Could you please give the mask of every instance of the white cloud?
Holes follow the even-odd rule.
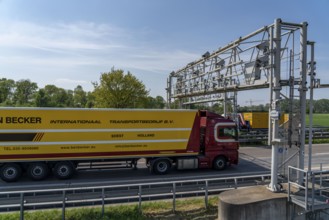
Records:
[[[124,32],[117,28],[110,27],[109,25],[97,25],[93,23],[57,24],[48,26],[44,26],[26,22],[15,22],[11,23],[0,23],[0,47],[19,49],[35,49],[35,52],[41,52],[37,50],[42,50],[51,53],[73,54],[78,55],[81,50],[109,50],[113,48],[121,48],[124,46],[115,42],[118,35],[124,36]]]
[[[160,43],[149,43],[149,38],[152,38],[152,32],[145,30],[135,32],[106,24],[98,24],[87,22],[70,23],[66,24],[62,23],[50,24],[46,26],[28,22],[20,22],[4,23],[0,21],[0,60],[1,64],[0,71],[3,74],[9,73],[12,75],[4,77],[15,79],[25,74],[25,78],[29,78],[40,85],[56,83],[56,86],[73,89],[79,84],[89,85],[91,89],[90,82],[98,80],[99,73],[108,71],[113,67],[138,72],[138,78],[143,81],[148,89],[159,92],[159,87],[164,89],[161,95],[165,94],[166,77],[171,71],[182,67],[187,63],[200,57],[200,55],[177,49],[173,50]],[[154,73],[150,79],[147,74]]]
[[[90,57],[91,59],[100,58],[106,59],[110,58],[116,60],[121,60],[131,65],[131,62],[128,62],[124,59],[131,59],[129,61],[134,61],[132,59],[143,60],[148,60],[153,62],[165,59],[173,62],[187,58],[195,57],[195,54],[191,54],[183,51],[167,51],[162,49],[160,44],[158,48],[154,48],[147,44],[147,36],[140,40],[145,42],[134,42],[133,36],[138,35],[143,35],[143,33],[135,33],[105,24],[97,24],[89,22],[72,23],[68,24],[61,23],[45,26],[27,22],[15,22],[11,23],[0,23],[0,47],[19,50],[28,49],[32,49],[32,57],[41,50],[50,53],[46,55],[57,55],[54,53],[70,54],[79,57]],[[142,47],[136,45],[144,45]],[[48,58],[43,56],[43,59]]]

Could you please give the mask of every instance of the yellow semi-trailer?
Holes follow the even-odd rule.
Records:
[[[269,121],[268,123],[269,117],[269,113],[267,112],[245,112],[244,111],[242,120],[244,121],[248,121],[251,129],[268,129],[268,127]],[[279,120],[280,125],[288,121],[288,114],[282,114]]]
[[[67,179],[71,177],[76,169],[78,164],[82,162],[125,161],[132,165],[136,165],[138,159],[145,158],[151,171],[158,174],[166,174],[172,165],[176,165],[178,169],[205,168],[213,167],[217,169],[223,169],[228,164],[237,164],[238,158],[238,146],[235,123],[218,115],[204,111],[190,110],[175,110],[99,109],[19,108],[0,108],[0,176],[2,180],[9,182],[18,180],[25,171],[29,177],[35,180],[45,179],[51,171],[58,179]]]

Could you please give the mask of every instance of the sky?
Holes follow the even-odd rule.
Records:
[[[199,59],[205,51],[213,51],[227,44],[241,36],[244,36],[266,25],[272,24],[276,18],[280,18],[284,21],[296,23],[308,22],[308,39],[316,42],[315,53],[315,59],[317,63],[317,77],[324,83],[329,84],[329,15],[329,1],[325,0],[308,1],[304,0],[278,0],[274,1],[258,0],[232,0],[228,1],[218,0],[77,0],[58,0],[54,1],[34,0],[0,0],[0,77],[17,80],[28,79],[37,83],[39,88],[43,88],[46,84],[52,84],[61,88],[73,90],[77,85],[81,85],[86,91],[93,91],[92,82],[99,82],[100,74],[110,71],[112,67],[129,71],[145,84],[152,97],[159,95],[166,98],[166,84],[169,73],[183,67],[192,61]],[[249,91],[238,100],[242,105],[252,98],[263,100],[256,91]],[[315,99],[329,98],[325,89],[315,90]]]

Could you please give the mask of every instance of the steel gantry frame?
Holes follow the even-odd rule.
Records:
[[[307,72],[307,45],[314,46],[314,42],[311,43],[307,41],[307,23],[293,23],[285,22],[280,19],[275,19],[274,23],[263,27],[222,47],[211,53],[209,52],[204,53],[201,58],[188,64],[184,67],[170,73],[167,82],[167,96],[168,106],[171,106],[173,100],[178,101],[180,107],[191,104],[217,102],[222,100],[224,107],[224,115],[226,115],[226,103],[233,100],[233,117],[236,117],[237,107],[237,100],[238,94],[245,90],[252,90],[265,88],[269,88],[270,95],[269,126],[269,138],[268,142],[272,147],[272,161],[270,190],[275,192],[280,190],[277,180],[278,168],[278,152],[283,145],[289,144],[290,148],[293,143],[298,147],[298,168],[304,169],[305,131],[306,103],[307,84],[306,80]],[[291,122],[295,113],[296,118],[300,120],[296,129],[290,124],[288,131],[288,137],[279,131],[280,103],[281,99],[289,99],[291,104],[289,116]],[[289,87],[289,95],[283,94],[282,87]],[[293,104],[295,99],[298,99],[299,106],[294,109]],[[299,137],[292,141],[293,132],[294,132]],[[303,176],[298,177],[299,182],[303,181]],[[314,54],[310,63],[314,64]],[[311,68],[312,76],[315,68]],[[294,64],[299,62],[299,65]]]

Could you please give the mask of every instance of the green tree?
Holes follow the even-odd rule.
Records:
[[[0,79],[0,103],[3,105],[10,105],[12,100],[13,93],[15,88],[15,81],[10,79],[9,79],[4,78]]]
[[[87,95],[87,102],[85,107],[88,108],[93,108],[95,105],[95,97],[93,92],[88,92]]]
[[[212,105],[211,110],[212,111],[219,114],[223,114],[224,110],[223,109],[223,104],[221,103],[214,103],[216,104]]]
[[[87,102],[87,97],[86,93],[83,89],[82,86],[78,85],[74,90],[74,107],[85,107]]]
[[[156,96],[155,99],[155,104],[156,104],[155,108],[160,109],[161,109],[165,108],[166,104],[166,102],[162,96]]]
[[[60,95],[59,92],[59,88],[54,85],[46,85],[44,89],[46,94],[48,103],[47,102],[47,107],[57,107],[61,105],[63,104],[61,103],[59,103],[59,99]]]
[[[66,90],[62,88],[58,88],[58,91],[56,96],[55,99],[57,101],[57,105],[55,106],[60,107],[69,107],[67,106],[68,100],[68,94]]]
[[[37,84],[28,80],[20,80],[15,83],[16,90],[15,88],[15,90],[13,98],[14,103],[18,106],[30,106],[34,104],[34,97],[38,88]]]
[[[154,98],[150,96],[148,98],[147,96],[146,102],[144,106],[145,108],[156,109],[163,109],[166,105],[166,103],[162,96],[157,96]]]
[[[329,100],[327,99],[319,99],[321,100],[317,100],[313,103],[314,105],[314,113],[329,113]]]
[[[74,91],[72,90],[67,90],[66,93],[67,93],[66,106],[67,107],[75,107],[74,102]]]
[[[49,97],[46,93],[45,89],[41,88],[43,89],[38,89],[40,90],[36,93],[35,102],[36,107],[49,107]]]
[[[36,105],[40,107],[69,107],[70,101],[70,96],[68,92],[62,88],[59,88],[54,85],[47,85],[43,88],[45,89],[40,89],[36,97]],[[72,106],[73,108],[73,101],[72,101]],[[73,97],[73,92],[72,90],[72,95]],[[72,96],[72,100],[73,100],[73,98]]]
[[[148,95],[148,91],[145,89],[145,85],[139,80],[129,72],[125,75],[123,70],[116,70],[112,67],[111,72],[101,74],[100,81],[99,83],[95,82],[94,87],[95,107],[106,108],[143,108],[146,99]]]

